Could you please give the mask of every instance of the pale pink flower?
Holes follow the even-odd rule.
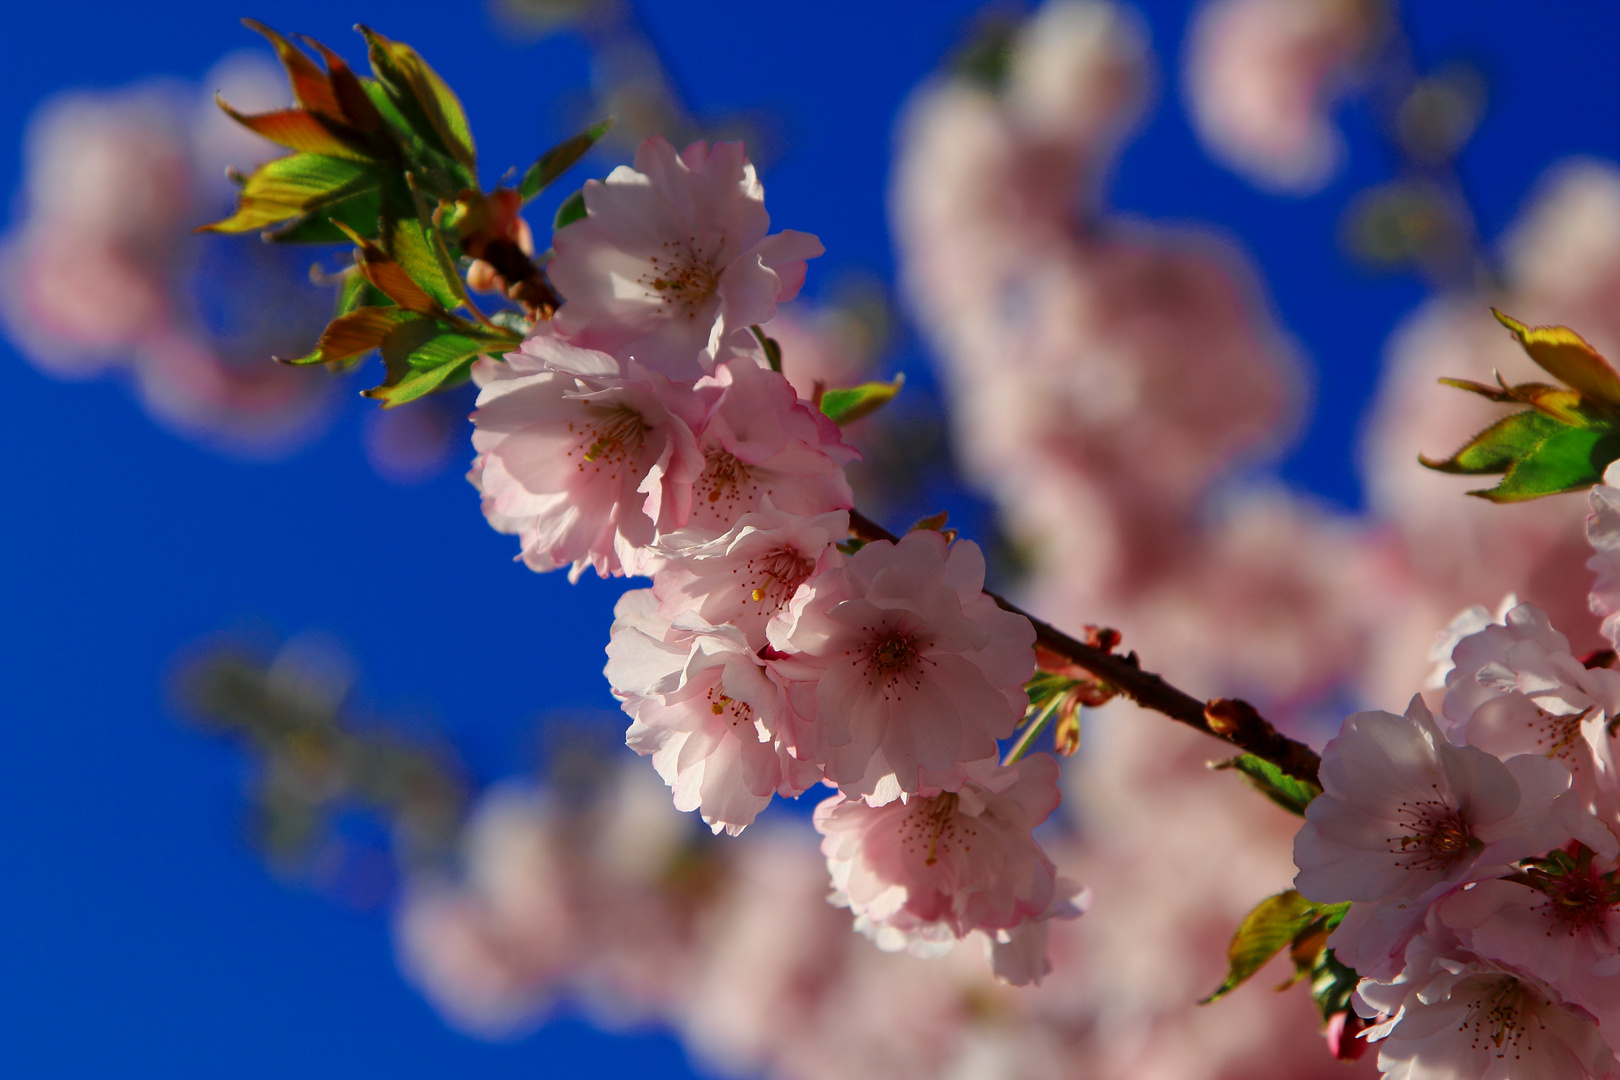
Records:
[[[588,943],[582,935],[582,914],[570,889],[572,878],[558,813],[548,798],[513,786],[494,789],[483,797],[464,833],[466,880],[454,886],[439,881],[417,882],[407,891],[395,923],[402,971],[461,1029],[488,1036],[511,1035],[536,1025],[559,990],[585,959]]]
[[[610,633],[606,676],[633,722],[625,742],[640,754],[652,756],[654,766],[673,791],[678,810],[698,810],[715,832],[740,833],[776,794],[798,795],[821,778],[816,766],[791,756],[800,722],[789,705],[787,685],[749,645],[741,630],[734,626],[712,626],[685,616],[672,623],[660,615],[652,590],[634,590],[621,596]]]
[[[1547,986],[1555,987],[1566,1002],[1589,1011],[1611,1036],[1620,1025],[1620,910],[1616,910],[1613,879],[1615,868],[1613,844],[1607,858],[1592,859],[1589,854],[1570,871],[1553,874],[1543,892],[1513,881],[1484,881],[1443,901],[1436,909],[1437,920],[1453,931],[1474,954],[1526,973]]]
[[[570,580],[576,580],[588,565],[602,575],[638,572],[657,531],[681,527],[690,511],[692,486],[703,466],[692,427],[701,415],[701,400],[688,388],[602,353],[581,349],[543,333],[531,337],[503,363],[479,362],[481,384],[472,443],[478,454],[468,478],[481,491],[483,511],[494,529],[521,537],[523,562],[540,572],[571,564]]]
[[[767,498],[777,509],[808,516],[852,507],[854,498],[842,467],[859,454],[841,441],[837,425],[829,417],[799,401],[786,377],[744,358],[720,364],[714,375],[697,381],[697,392],[714,398],[697,434],[705,465],[693,485],[691,511],[683,537],[660,545],[668,549],[728,532],[742,515],[761,508]]]
[[[751,649],[766,645],[766,624],[785,609],[800,587],[819,570],[844,558],[832,545],[848,537],[848,510],[839,510],[808,516],[781,511],[765,496],[759,509],[741,516],[727,533],[707,542],[681,547],[654,574],[653,594],[658,598],[661,613],[672,621],[686,611],[712,625],[730,624],[741,630]],[[676,543],[686,540],[686,529],[665,538]]]
[[[1358,988],[1363,1016],[1386,1014],[1390,1018],[1370,1028],[1367,1037],[1379,1046],[1378,1066],[1389,1080],[1596,1080],[1614,1075],[1615,1057],[1589,1012],[1567,1003],[1557,991],[1520,970],[1482,958],[1465,948],[1451,930],[1432,919],[1424,933],[1413,940],[1405,955],[1406,966],[1398,978],[1386,983],[1363,979]]]
[[[740,142],[694,143],[678,154],[661,136],[651,136],[637,150],[634,168],[620,166],[603,182],[587,181],[583,194],[588,216],[559,230],[553,239],[556,253],[547,266],[548,275],[565,300],[554,319],[558,332],[580,345],[638,359],[650,368],[687,379],[708,370],[729,351],[753,354],[747,327],[770,320],[779,302],[792,299],[803,285],[807,260],[825,250],[813,235],[789,230],[770,235],[762,188]]]
[[[1303,194],[1319,189],[1331,176],[1343,155],[1342,140],[1328,113],[1380,28],[1381,12],[1376,0],[1213,0],[1201,9],[1190,32],[1186,71],[1186,94],[1196,129],[1211,154],[1264,188]]]
[[[1349,964],[1364,974],[1382,973],[1420,923],[1430,900],[1465,883],[1507,873],[1518,859],[1543,853],[1569,838],[1554,801],[1571,783],[1566,768],[1538,755],[1519,755],[1504,762],[1478,748],[1453,746],[1439,730],[1420,698],[1414,698],[1405,717],[1383,712],[1363,712],[1347,717],[1339,735],[1324,748],[1320,775],[1323,791],[1306,810],[1306,823],[1295,838],[1296,886],[1305,897],[1322,903],[1357,902],[1331,942]]]
[[[1588,497],[1591,512],[1586,521],[1586,536],[1595,553],[1585,565],[1596,574],[1589,597],[1589,604],[1593,613],[1602,617],[1602,632],[1612,645],[1620,641],[1620,470],[1612,463],[1605,472],[1604,483],[1593,487]]]
[[[998,740],[1010,736],[1028,701],[1022,686],[1034,670],[1033,629],[1027,618],[1006,612],[983,593],[984,561],[980,549],[970,541],[950,542],[933,530],[913,530],[895,544],[882,540],[865,545],[842,565],[829,566],[798,592],[788,610],[767,627],[771,645],[789,655],[780,668],[795,678],[816,683],[819,740],[805,749],[847,793],[882,802],[929,785],[955,787],[950,777],[964,763],[995,758]]]
[[[932,956],[972,932],[983,931],[989,939],[992,963],[998,977],[1019,986],[1038,981],[1052,969],[1046,957],[1046,919],[1078,917],[1086,901],[1078,885],[1058,878],[1053,864],[1030,833],[1059,803],[1056,760],[1040,753],[1009,767],[999,767],[953,791],[917,795],[876,807],[840,794],[821,803],[814,815],[835,887],[832,902],[856,913],[856,927],[888,951],[906,950]]]
[[[1460,639],[1452,652],[1453,670],[1447,675],[1443,714],[1453,737],[1503,758],[1530,752],[1559,760],[1574,774],[1576,787],[1589,796],[1604,767],[1597,762],[1608,761],[1606,725],[1620,710],[1620,671],[1604,668],[1587,669],[1570,651],[1568,639],[1552,627],[1545,614],[1531,604],[1520,604],[1505,613],[1500,623],[1493,622]],[[1612,772],[1605,781],[1613,788]]]

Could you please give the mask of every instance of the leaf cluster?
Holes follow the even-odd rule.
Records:
[[[1285,990],[1303,979],[1310,979],[1313,995],[1325,1018],[1348,1007],[1348,997],[1356,982],[1355,973],[1338,962],[1327,947],[1327,939],[1349,910],[1349,902],[1326,905],[1307,900],[1293,889],[1264,899],[1243,919],[1228,948],[1229,973],[1223,982],[1202,1004],[1214,1002],[1244,983],[1286,947],[1294,969],[1293,975],[1276,989]]]
[[[367,44],[370,75],[357,75],[338,54],[312,38],[301,39],[322,63],[280,33],[252,20],[243,20],[272,43],[290,79],[295,107],[245,116],[221,101],[220,106],[243,126],[292,151],[242,177],[237,207],[231,216],[202,228],[223,233],[261,232],[269,242],[354,243],[354,266],[346,273],[336,315],[311,353],[288,363],[345,368],[380,350],[387,371],[382,384],[365,392],[390,407],[463,381],[479,355],[501,355],[522,340],[522,327],[487,319],[472,302],[461,277],[464,263],[497,247],[508,257],[518,249],[504,238],[517,205],[539,193],[582,157],[609,127],[607,120],[549,150],[525,174],[517,192],[479,190],[476,148],[465,113],[455,93],[413,48],[358,26]],[[540,272],[519,252],[499,268],[507,277],[532,277]]]
[[[1468,492],[1497,503],[1523,501],[1545,495],[1583,489],[1600,481],[1607,466],[1620,457],[1620,373],[1575,331],[1560,326],[1532,327],[1493,309],[1494,313],[1536,363],[1557,380],[1557,384],[1534,382],[1509,385],[1498,376],[1496,386],[1460,379],[1442,379],[1442,383],[1477,394],[1497,403],[1528,406],[1493,423],[1447,459],[1438,460],[1419,455],[1422,464],[1439,471],[1468,475],[1501,475],[1495,487]]]

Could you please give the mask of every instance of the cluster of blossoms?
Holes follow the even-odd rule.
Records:
[[[1404,1077],[1604,1077],[1615,1073],[1620,1036],[1620,778],[1616,772],[1615,731],[1620,718],[1620,678],[1610,650],[1580,659],[1539,608],[1509,598],[1497,616],[1477,607],[1456,618],[1435,651],[1443,659],[1434,681],[1445,688],[1437,716],[1415,697],[1404,716],[1367,711],[1350,717],[1322,755],[1322,795],[1311,804],[1295,844],[1299,891],[1314,902],[1351,904],[1328,944],[1361,975],[1357,1003],[1387,1074]],[[1588,526],[1598,578],[1591,604],[1599,614],[1613,615],[1620,558],[1620,487],[1594,487]]]
[[[533,569],[652,577],[652,588],[626,592],[616,608],[605,673],[632,720],[626,742],[651,759],[682,810],[697,810],[716,832],[740,833],[776,795],[797,796],[819,783],[838,789],[815,813],[839,903],[883,948],[930,952],[977,931],[988,941],[998,975],[1021,984],[1046,974],[1046,921],[1079,914],[1080,889],[1060,877],[1031,834],[1058,804],[1055,761],[1045,754],[1002,765],[997,742],[1011,736],[1028,703],[1023,687],[1034,671],[1033,626],[983,594],[984,558],[975,544],[923,528],[893,542],[847,545],[852,495],[842,467],[856,456],[830,421],[772,367],[754,330],[799,291],[819,241],[791,230],[770,235],[761,186],[739,143],[694,144],[682,152],[656,136],[641,145],[634,163],[584,187],[585,217],[557,231],[548,273],[564,302],[505,362],[481,362],[472,474],[491,525],[521,538],[523,561]]]

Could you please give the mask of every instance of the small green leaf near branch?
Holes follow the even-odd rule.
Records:
[[[611,128],[615,118],[608,118],[573,136],[545,152],[524,174],[517,189],[524,202],[531,200],[580,160]]]
[[[828,389],[822,395],[820,402],[821,411],[841,426],[871,414],[892,400],[904,385],[904,376],[902,372],[889,382],[870,382],[851,387]]]
[[[1322,791],[1318,786],[1289,775],[1271,762],[1252,754],[1245,754],[1213,765],[1217,769],[1232,769],[1238,772],[1255,788],[1285,810],[1302,817],[1308,804]]]
[[[1293,889],[1264,899],[1243,920],[1228,947],[1229,974],[1221,986],[1199,1003],[1210,1004],[1244,983],[1285,947],[1290,947],[1297,974],[1285,986],[1313,971],[1325,946],[1326,936],[1343,918],[1350,904],[1323,905],[1307,900]]]

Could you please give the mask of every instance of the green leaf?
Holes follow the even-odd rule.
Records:
[[[830,389],[823,393],[820,404],[821,411],[840,425],[854,421],[874,412],[894,398],[904,384],[904,374],[899,374],[890,382],[870,382],[851,387]]]
[[[460,278],[449,259],[439,230],[434,226],[423,202],[411,184],[412,176],[407,174],[405,184],[391,184],[384,189],[379,237],[380,248],[419,286],[436,302],[447,310],[453,310],[463,302]]]
[[[398,307],[361,307],[335,318],[324,330],[314,351],[304,357],[284,361],[296,365],[332,364],[344,366],[381,346],[390,333],[404,324],[424,317]]]
[[[202,226],[200,230],[229,233],[246,232],[324,211],[378,189],[381,181],[376,165],[312,153],[298,153],[265,163],[248,176],[240,193],[237,210],[231,217],[209,225]]]
[[[442,313],[444,307],[408,274],[400,264],[391,258],[375,243],[352,232],[347,233],[356,246],[356,266],[360,274],[379,290],[393,303],[405,309],[421,313],[435,314]]]
[[[360,235],[375,239],[378,233],[381,208],[381,198],[379,189],[371,188],[339,201],[321,206],[313,211],[295,218],[267,232],[264,237],[278,243],[342,243],[348,238],[337,222]]]
[[[1420,456],[1420,462],[1430,468],[1449,473],[1475,475],[1504,473],[1519,459],[1527,455],[1549,437],[1566,428],[1564,424],[1541,412],[1533,409],[1509,415],[1495,422],[1477,435],[1449,459],[1438,461]]]
[[[1321,791],[1320,787],[1289,775],[1267,760],[1251,754],[1244,755],[1218,763],[1215,767],[1219,769],[1236,769],[1251,785],[1278,805],[1296,815],[1303,816],[1308,805]]]
[[[1524,501],[1545,495],[1585,489],[1601,481],[1607,465],[1620,457],[1620,432],[1562,427],[1512,464],[1500,484],[1492,489],[1469,492],[1497,503]]]
[[[387,335],[381,347],[388,375],[381,385],[364,391],[364,395],[382,400],[386,409],[397,406],[463,380],[479,355],[503,353],[517,344],[514,339],[450,329],[435,321],[423,318],[401,324]]]
[[[392,304],[391,300],[370,282],[367,277],[356,268],[344,274],[334,317],[345,315],[361,307],[386,307]]]
[[[1265,899],[1246,916],[1230,943],[1228,950],[1229,972],[1226,979],[1216,991],[1202,1000],[1201,1005],[1214,1002],[1245,982],[1282,949],[1313,929],[1313,925],[1336,915],[1341,918],[1348,905],[1320,905],[1307,900],[1293,889]]]
[[[524,202],[531,200],[582,158],[610,128],[615,120],[612,116],[553,147],[540,157],[525,173],[517,189]]]
[[[773,338],[765,334],[762,328],[758,325],[751,325],[750,330],[760,345],[771,369],[779,374],[782,370],[782,351],[779,343]]]
[[[1323,949],[1312,969],[1312,996],[1319,1008],[1324,1021],[1351,1008],[1350,999],[1360,979],[1359,973],[1338,961],[1332,949]]]
[[[554,232],[575,221],[585,218],[587,213],[582,190],[575,192],[562,202],[558,208],[554,217],[553,226]]]
[[[388,39],[362,25],[356,28],[365,36],[373,72],[409,128],[430,145],[453,158],[459,166],[460,178],[467,187],[476,186],[476,153],[467,119],[458,98],[445,82],[410,46]]]

